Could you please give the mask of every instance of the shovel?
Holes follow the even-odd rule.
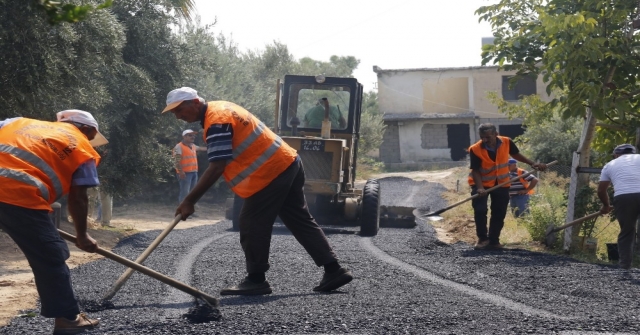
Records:
[[[428,219],[432,221],[438,221],[443,219],[439,214],[458,206],[468,201],[478,198],[481,194],[476,194],[474,195],[444,208],[436,211],[424,214],[420,209],[415,209],[413,212],[414,216],[419,217],[423,217]],[[488,193],[506,185],[510,183],[526,177],[537,171],[533,170],[526,173],[502,183],[485,190]],[[557,164],[557,160],[551,162],[547,164],[546,163],[547,167],[552,165]]]
[[[169,277],[159,273],[151,269],[111,252],[98,247],[96,253],[138,271],[162,282],[197,298],[202,300],[209,305],[216,308],[219,304],[218,299]],[[63,231],[58,229],[58,231],[61,237],[71,242],[76,243],[76,237]]]
[[[553,224],[550,224],[547,229],[545,239],[545,246],[549,247],[553,246],[556,241],[557,237],[555,233],[559,231],[567,228],[581,223],[590,219],[598,217],[602,213],[596,212],[575,220],[559,227],[555,228]]]
[[[138,264],[142,264],[146,259],[172,230],[179,222],[182,218],[181,214],[177,214],[173,222],[166,227],[161,234],[156,237],[156,238],[134,262]],[[109,292],[101,299],[105,300],[110,300],[120,289],[126,282],[133,273],[135,269],[129,267],[118,279],[111,288]]]

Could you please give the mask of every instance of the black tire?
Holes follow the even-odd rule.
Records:
[[[361,227],[360,234],[362,236],[373,236],[377,235],[379,229],[380,211],[380,186],[377,180],[373,179],[369,179],[366,183],[363,189],[363,196],[360,217],[360,223]]]
[[[236,195],[234,197],[233,207],[232,220],[232,230],[235,231],[239,231],[239,219],[240,213],[244,203],[244,199]]]

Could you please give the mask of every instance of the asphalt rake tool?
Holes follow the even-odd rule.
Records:
[[[602,213],[596,212],[575,220],[559,227],[554,227],[554,225],[552,222],[547,228],[544,242],[547,247],[550,247],[554,245],[557,239],[556,232],[560,231],[569,227],[574,226],[588,220],[598,217]]]
[[[424,213],[422,209],[416,208],[413,212],[413,216],[418,217],[425,218],[431,221],[438,221],[443,219],[439,214],[458,206],[466,202],[474,199],[479,197],[479,194],[475,194],[475,195],[455,203],[439,210],[427,213]],[[517,180],[521,178],[524,178],[532,174],[538,170],[533,170],[520,176],[513,178],[508,181],[501,183],[486,190],[487,193],[497,189]],[[546,164],[547,166],[551,166],[557,164],[557,160]]]
[[[128,259],[106,250],[98,247],[96,253],[133,269],[160,281],[192,296],[203,301],[212,308],[219,307],[219,300],[216,298],[194,288],[142,265],[134,262]],[[76,243],[76,237],[68,233],[58,229],[58,231],[61,237],[71,242]]]
[[[142,264],[147,258],[173,229],[180,221],[182,218],[181,214],[178,214],[174,219],[156,238],[144,251],[134,262],[138,264]],[[118,279],[114,284],[109,291],[102,299],[106,301],[112,299],[115,295],[121,288],[126,282],[133,273],[135,269],[129,267]]]

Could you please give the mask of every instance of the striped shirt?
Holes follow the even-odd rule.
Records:
[[[224,124],[212,124],[207,130],[206,137],[208,161],[211,162],[232,159],[233,154],[232,151],[232,147],[233,129],[230,123]]]
[[[509,192],[510,196],[517,195],[518,191],[520,191],[525,189],[524,185],[521,182],[519,178],[516,182],[511,182],[511,187],[510,185]],[[532,174],[524,178],[528,183],[532,183],[530,182],[536,179],[538,179]],[[517,170],[514,172],[510,172],[510,179],[514,179],[514,178],[518,177],[518,175]],[[524,170],[522,170],[522,175],[523,175],[529,172],[525,170]]]

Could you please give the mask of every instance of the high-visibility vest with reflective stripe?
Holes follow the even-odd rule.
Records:
[[[502,142],[496,153],[496,160],[494,161],[490,158],[487,150],[482,147],[482,141],[479,141],[470,147],[469,151],[473,152],[477,157],[481,159],[481,167],[480,171],[482,182],[484,188],[489,188],[501,183],[508,181],[510,176],[508,166],[510,139],[507,137],[497,136]],[[468,180],[469,185],[473,186],[475,183],[470,172]],[[507,184],[502,187],[508,187],[511,185]]]
[[[525,190],[529,187],[529,183],[523,178],[520,176],[523,174],[524,170],[520,168],[517,168],[517,173],[518,177],[520,177],[519,179]],[[526,193],[530,195],[535,193],[534,189],[531,189]]]
[[[181,156],[180,165],[183,172],[193,172],[198,170],[198,166],[196,152],[195,147],[192,148],[185,145],[185,144],[181,142],[177,145],[181,145],[182,152]],[[175,147],[172,154],[175,156]],[[194,146],[194,144],[191,145]]]
[[[6,125],[0,129],[0,202],[32,209],[51,210],[50,204],[69,192],[73,173],[84,163],[90,159],[94,159],[98,165],[100,158],[99,154],[94,150],[86,136],[74,125],[62,122],[50,122],[21,118]]]
[[[207,131],[212,124],[231,124],[233,129],[232,148],[232,159],[227,163],[223,176],[233,191],[242,198],[246,198],[261,190],[292,164],[297,156],[296,150],[287,145],[281,138],[274,133],[263,123],[245,109],[233,103],[225,101],[213,101],[208,103],[208,108],[205,115],[203,136],[206,143]]]

